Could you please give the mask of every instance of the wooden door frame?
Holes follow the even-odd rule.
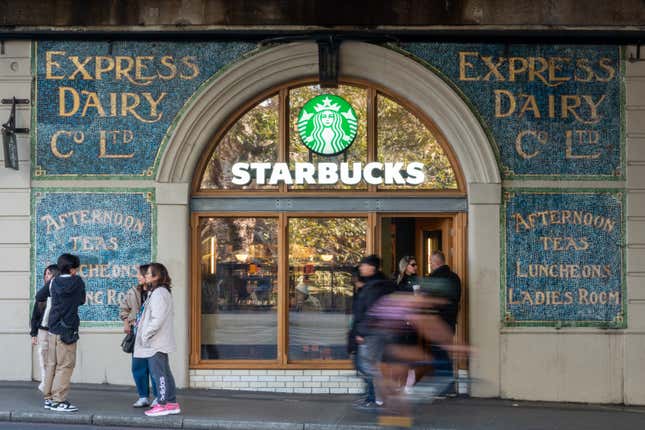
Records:
[[[455,336],[455,341],[466,344],[469,342],[469,335],[468,326],[469,318],[467,272],[467,212],[455,212],[451,213],[375,213],[375,251],[379,254],[382,246],[381,227],[383,218],[415,218],[415,235],[418,235],[417,224],[418,219],[428,220],[437,219],[450,219],[451,223],[449,235],[452,247],[452,252],[446,258],[451,268],[459,277],[461,281],[461,294],[458,319]],[[466,357],[455,361],[456,368],[468,370],[468,361]],[[417,255],[419,250],[417,245]]]

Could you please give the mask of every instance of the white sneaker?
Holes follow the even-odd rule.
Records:
[[[150,405],[148,398],[144,397],[140,397],[132,406],[135,408],[139,408],[146,407]]]
[[[56,403],[52,403],[50,407],[50,410],[60,412],[74,412],[78,411],[78,408],[67,401],[63,401],[63,402]]]
[[[158,405],[158,401],[156,397],[155,397],[151,403],[150,406],[153,407],[157,406]]]

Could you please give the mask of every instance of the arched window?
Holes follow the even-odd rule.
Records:
[[[193,201],[212,202],[205,207],[193,204],[193,305],[191,367],[263,367],[296,368],[325,367],[340,368],[349,366],[346,344],[354,291],[350,273],[362,256],[375,251],[382,227],[378,212],[367,207],[349,208],[344,202],[357,196],[371,200],[405,197],[427,201],[436,197],[464,196],[463,179],[448,146],[432,122],[385,90],[360,81],[345,81],[336,88],[322,88],[314,83],[303,81],[282,86],[260,96],[241,109],[216,135],[196,170],[193,182]],[[322,139],[317,152],[326,144],[338,149],[355,133],[351,146],[334,155],[320,155],[303,144],[309,130]],[[301,113],[308,101],[320,97],[311,110]],[[330,96],[339,96],[351,106],[350,110]],[[308,120],[315,121],[320,112],[319,122],[308,128]],[[339,114],[348,119],[343,125]]]
[[[327,190],[344,190],[374,192],[397,190],[442,192],[461,190],[461,179],[453,164],[453,158],[446,145],[431,123],[392,97],[372,87],[355,84],[343,84],[336,88],[322,88],[317,84],[287,86],[255,101],[221,133],[215,137],[208,157],[203,157],[194,186],[195,194],[208,194],[233,190],[245,190],[282,192]],[[350,104],[357,116],[356,138],[347,150],[336,156],[319,155],[309,150],[302,142],[298,127],[298,115],[306,102],[323,94],[339,95]],[[297,163],[310,163],[315,165],[321,163],[348,163],[353,174],[354,163],[361,163],[362,168],[373,161],[381,164],[401,162],[405,168],[410,162],[423,163],[423,180],[402,183],[399,177],[389,183],[383,178],[382,184],[368,184],[364,177],[356,184],[348,185],[339,180],[331,184],[310,183],[295,184],[295,169]],[[262,174],[250,168],[250,182],[240,185],[234,183],[233,165],[240,163],[287,163],[294,183],[290,184],[283,181],[270,185],[271,167],[262,168]],[[373,173],[377,176],[383,176],[386,172],[377,168]],[[258,183],[258,174],[264,180]]]

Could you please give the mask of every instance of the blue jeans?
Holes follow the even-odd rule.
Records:
[[[366,401],[371,402],[376,401],[376,392],[374,384],[374,379],[380,377],[379,367],[383,353],[383,341],[380,336],[373,335],[365,337],[364,343],[358,345],[358,350],[356,356],[356,367],[359,374],[364,380],[366,384]]]
[[[157,397],[157,390],[155,381],[151,376],[148,364],[148,358],[135,358],[133,355],[132,360],[132,373],[136,386],[139,397],[149,397],[149,379],[152,384],[152,390],[154,397]]]

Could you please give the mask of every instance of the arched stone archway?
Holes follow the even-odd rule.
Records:
[[[421,64],[395,51],[375,45],[358,42],[346,42],[341,46],[340,63],[340,75],[365,79],[390,89],[414,104],[435,122],[451,145],[463,170],[468,184],[500,184],[500,177],[494,153],[483,130],[474,114],[448,84]],[[316,43],[289,44],[267,49],[234,66],[208,83],[180,120],[161,159],[157,178],[159,182],[181,183],[190,182],[194,168],[213,135],[224,121],[237,110],[239,106],[261,92],[284,82],[318,74],[318,53]]]
[[[423,65],[395,51],[380,46],[358,42],[347,42],[340,46],[340,75],[364,79],[389,89],[413,104],[434,122],[454,151],[465,177],[468,195],[468,270],[470,339],[478,346],[479,352],[471,362],[471,374],[484,382],[475,386],[473,394],[483,396],[499,396],[499,376],[499,299],[500,261],[499,236],[500,175],[493,150],[479,122],[467,105],[449,85]],[[159,258],[167,262],[171,270],[186,288],[180,291],[176,322],[178,333],[188,333],[190,309],[189,278],[189,218],[190,184],[199,160],[213,136],[226,120],[246,102],[262,92],[285,82],[316,75],[318,71],[318,49],[314,42],[283,45],[265,49],[233,66],[205,84],[177,124],[161,157],[157,177],[159,243],[173,243],[177,245],[160,247]],[[188,336],[182,336],[186,341],[180,344],[175,364],[179,385],[188,384]]]

